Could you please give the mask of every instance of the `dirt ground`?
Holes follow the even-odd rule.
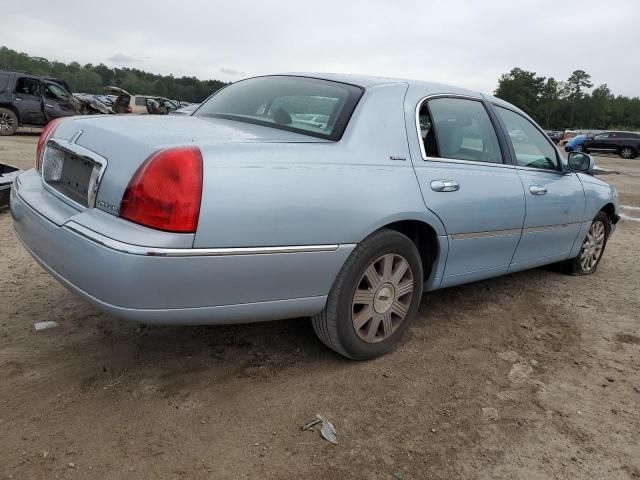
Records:
[[[34,262],[14,237],[9,212],[1,212],[0,217],[0,478],[147,479],[312,479],[640,479],[640,220],[623,219],[611,240],[596,275],[574,278],[546,269],[538,269],[424,295],[418,319],[395,352],[371,362],[349,362],[323,347],[315,337],[308,319],[223,327],[139,327],[111,319],[59,285]],[[627,216],[640,219],[640,161],[598,157],[598,164],[621,172],[606,178],[618,187]],[[21,135],[0,140],[0,160],[31,168],[37,136]],[[337,427],[339,445],[324,442],[318,431],[301,431],[300,427],[318,413],[327,416]],[[58,321],[58,328],[35,333],[33,322]]]

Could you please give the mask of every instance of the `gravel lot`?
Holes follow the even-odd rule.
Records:
[[[539,269],[424,295],[419,318],[396,352],[366,364],[347,361],[327,350],[315,338],[308,319],[225,327],[138,327],[111,319],[60,286],[33,261],[14,236],[8,211],[0,212],[0,478],[271,479],[316,478],[331,479],[574,478],[639,479],[640,471],[640,160],[598,157],[598,165],[621,173],[606,177],[618,187],[629,218],[621,221],[596,275],[579,278]],[[27,134],[0,138],[0,161],[31,168],[37,136]],[[301,431],[300,427],[318,413],[326,415],[337,427],[339,446],[329,445],[317,431]],[[58,328],[35,333],[33,322],[58,321]]]

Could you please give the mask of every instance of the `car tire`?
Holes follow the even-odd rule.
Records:
[[[330,291],[325,309],[311,319],[315,333],[326,346],[346,357],[356,360],[364,360],[377,357],[391,350],[413,321],[419,307],[423,284],[423,269],[420,255],[415,245],[408,237],[394,230],[381,229],[368,237],[356,246],[338,274]]]
[[[15,113],[11,110],[4,108],[0,108],[0,136],[8,136],[12,135],[17,131],[19,124],[18,119]]]
[[[607,242],[611,229],[611,225],[610,220],[607,214],[603,212],[599,212],[592,221],[579,253],[576,257],[565,262],[565,269],[569,274],[576,275],[586,275],[594,273],[604,253]]]
[[[619,149],[619,156],[626,159],[631,159],[636,157],[637,156],[637,152],[636,151],[633,147],[626,146]]]

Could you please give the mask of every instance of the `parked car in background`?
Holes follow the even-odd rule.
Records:
[[[637,157],[640,150],[640,133],[617,131],[599,133],[583,143],[583,148],[585,152],[593,152],[616,153],[623,158],[631,159]]]
[[[554,144],[558,144],[560,141],[562,136],[562,132],[554,131],[544,131],[553,142]]]
[[[146,323],[219,324],[311,316],[313,327],[322,343],[352,359],[369,359],[391,350],[415,318],[423,292],[559,262],[572,274],[594,274],[618,219],[618,197],[615,189],[593,175],[593,158],[573,151],[566,162],[546,135],[524,112],[504,101],[481,93],[432,83],[361,76],[312,74],[264,76],[236,82],[216,92],[191,116],[172,117],[119,115],[65,119],[49,125],[42,134],[36,156],[36,167],[18,176],[10,198],[16,234],[39,263],[64,285],[114,316]],[[327,115],[329,121],[313,125],[299,114]],[[522,132],[517,143],[507,132]]]
[[[565,146],[568,141],[572,138],[579,134],[578,133],[578,132],[571,130],[567,130],[563,131],[560,137],[560,139],[558,143],[560,146]]]
[[[63,81],[55,78],[30,74],[25,72],[0,70],[0,135],[11,135],[15,133],[19,126],[43,126],[53,119],[77,114],[78,107],[71,94],[68,85]]]
[[[178,115],[190,115],[201,105],[199,104],[190,104],[186,106],[184,106],[176,110],[169,112],[169,114]]]
[[[516,129],[514,130],[510,130],[508,133],[512,140],[516,142],[522,142],[527,141],[527,137],[525,133],[521,130],[520,129]]]
[[[570,152],[575,151],[579,152],[583,151],[583,144],[586,139],[587,141],[588,135],[580,134],[568,140],[564,147],[566,152]]]
[[[106,90],[117,96],[112,107],[115,113],[152,114],[157,114],[161,115],[170,113],[180,108],[179,103],[163,97],[148,95],[133,95],[118,87],[112,86],[107,86]]]

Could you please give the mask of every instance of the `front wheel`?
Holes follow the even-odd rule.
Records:
[[[577,275],[587,275],[595,272],[604,252],[611,228],[609,218],[604,212],[600,212],[594,219],[583,242],[579,255],[575,258],[567,261],[567,271],[572,274]]]
[[[353,251],[339,273],[329,294],[325,309],[312,318],[313,328],[320,340],[331,349],[351,359],[362,360],[377,357],[391,350],[412,322],[419,306],[423,283],[423,271],[420,255],[415,245],[408,237],[394,230],[382,229],[363,240]]]

